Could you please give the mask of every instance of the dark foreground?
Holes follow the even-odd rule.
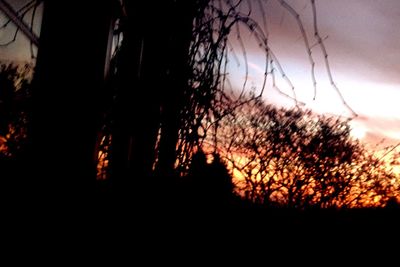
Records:
[[[84,258],[91,264],[93,259],[101,260],[111,256],[113,265],[120,259],[124,265],[128,263],[134,266],[157,266],[178,263],[189,266],[213,266],[218,259],[222,266],[240,258],[245,261],[245,266],[255,266],[247,260],[260,262],[262,266],[277,266],[269,261],[283,261],[285,266],[291,262],[303,262],[323,260],[324,266],[329,263],[343,264],[348,258],[368,260],[373,256],[379,260],[397,258],[400,223],[399,209],[320,210],[301,211],[284,209],[268,209],[236,201],[224,203],[184,196],[184,198],[162,194],[157,196],[145,195],[139,193],[135,196],[101,191],[94,194],[89,198],[78,195],[52,194],[37,195],[30,198],[10,198],[3,203],[2,224],[4,234],[1,240],[7,240],[7,249],[16,250],[19,254],[26,250],[32,252],[42,263],[54,258],[58,262],[67,262],[76,257],[80,264]]]
[[[398,248],[400,228],[400,208],[395,205],[387,208],[373,209],[327,210],[315,209],[303,211],[279,208],[268,208],[251,204],[233,196],[222,196],[213,191],[201,190],[189,184],[165,182],[155,180],[151,182],[137,182],[123,186],[97,183],[94,187],[77,189],[68,184],[55,183],[52,187],[36,182],[4,183],[2,189],[2,223],[4,231],[11,241],[10,246],[26,245],[36,247],[38,242],[55,250],[58,244],[71,244],[71,248],[80,247],[93,249],[98,246],[130,248],[130,253],[137,253],[142,250],[155,251],[173,250],[178,255],[183,251],[191,250],[192,246],[200,246],[231,251],[271,246],[280,251],[306,250],[310,253],[315,253],[314,249],[327,250],[330,254],[332,248],[349,252],[360,247],[377,248]]]
[[[400,207],[395,205],[383,208],[347,209],[319,209],[301,210],[265,207],[246,202],[235,196],[221,198],[217,196],[193,191],[186,192],[169,186],[148,188],[140,187],[132,191],[127,192],[126,188],[121,190],[112,190],[101,186],[95,190],[88,193],[76,190],[70,191],[32,188],[33,191],[25,189],[8,191],[3,187],[3,210],[12,214],[9,218],[19,218],[25,225],[46,220],[45,224],[50,222],[59,223],[68,222],[75,226],[88,224],[95,228],[107,230],[112,228],[117,231],[146,229],[151,232],[179,230],[193,232],[209,229],[220,230],[237,234],[241,233],[250,235],[268,233],[289,235],[294,234],[313,234],[330,235],[350,233],[368,234],[372,232],[381,235],[390,235],[400,231]]]

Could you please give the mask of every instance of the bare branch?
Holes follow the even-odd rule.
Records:
[[[239,96],[240,99],[243,95],[245,91],[249,73],[248,65],[247,54],[243,41],[240,35],[240,31],[239,24],[236,24],[237,38],[238,41],[241,49],[244,62],[245,70],[245,76],[244,81],[242,86],[242,90]]]
[[[37,4],[35,0],[34,3],[35,1],[35,5],[34,5],[31,17],[30,28],[31,26],[31,31],[33,31],[35,17],[38,5],[38,2]],[[30,40],[30,51],[32,60],[34,58],[35,58],[33,47],[34,43],[33,44],[33,40]]]
[[[17,27],[17,28],[21,29],[21,30],[34,44],[38,46],[39,42],[39,38],[36,35],[23,20],[24,15],[28,12],[29,9],[25,11],[23,15],[19,15],[5,0],[0,0],[0,8],[13,22]],[[18,31],[15,32],[18,34]]]
[[[295,9],[284,0],[279,0],[280,4],[296,19],[297,23],[302,35],[305,46],[308,56],[311,67],[311,75],[313,84],[314,92],[314,96],[313,98],[315,101],[317,89],[317,84],[315,74],[315,62],[313,58],[312,53],[311,47],[306,33],[304,28],[303,23],[299,14]]]
[[[345,100],[342,94],[334,81],[329,63],[327,51],[325,46],[324,41],[321,37],[318,30],[317,17],[316,7],[315,0],[311,0],[313,16],[314,34],[315,39],[316,38],[317,42],[319,45],[323,54],[325,63],[326,69],[331,86],[332,86],[339,96],[344,106],[351,112],[354,117],[357,117],[358,115],[348,104]]]
[[[20,28],[17,27],[13,35],[13,38],[11,40],[4,43],[0,43],[0,47],[3,46],[7,46],[11,44],[16,41],[16,39],[18,35]]]

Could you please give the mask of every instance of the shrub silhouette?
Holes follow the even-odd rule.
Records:
[[[200,150],[193,155],[189,171],[186,179],[188,179],[191,186],[191,191],[197,199],[205,204],[217,205],[225,205],[230,203],[233,195],[233,185],[231,176],[226,166],[218,154],[213,154],[213,159],[211,163],[207,163],[207,157],[204,152]]]
[[[27,102],[30,98],[30,84],[31,66],[29,65],[20,66],[16,65],[4,63],[0,65],[0,153],[1,157],[16,157],[23,147],[27,137],[28,111],[29,106]]]

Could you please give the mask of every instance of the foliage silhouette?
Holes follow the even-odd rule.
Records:
[[[232,178],[224,162],[223,162],[218,154],[214,154],[211,163],[208,163],[206,154],[202,151],[198,151],[193,155],[187,177],[183,177],[190,185],[190,191],[203,203],[209,206],[220,207],[226,206],[232,204],[234,200]]]
[[[290,110],[267,105],[260,99],[250,97],[250,101],[245,105],[239,107],[222,121],[219,128],[218,137],[219,143],[215,144],[225,159],[229,161],[229,165],[236,177],[237,191],[245,198],[257,203],[269,206],[281,206],[302,209],[313,207],[325,208],[338,207],[353,207],[384,206],[391,197],[399,194],[399,175],[392,171],[398,164],[394,161],[390,164],[380,161],[378,157],[359,142],[351,137],[348,121],[339,118],[313,115],[310,111],[298,109]]]
[[[135,179],[131,177],[151,176],[154,172],[162,176],[185,175],[189,167],[192,154],[200,148],[206,136],[214,135],[219,121],[232,111],[226,108],[225,102],[229,101],[232,89],[229,80],[229,61],[234,58],[243,64],[245,78],[235,105],[241,105],[244,101],[240,97],[249,89],[247,53],[242,34],[247,32],[265,55],[265,70],[263,86],[258,89],[257,96],[261,96],[269,80],[274,83],[272,87],[299,104],[296,98],[293,85],[285,73],[281,64],[270,48],[265,12],[266,4],[259,0],[259,7],[262,11],[263,26],[252,18],[253,7],[251,1],[239,1],[235,2],[228,0],[210,1],[206,0],[176,1],[168,0],[159,2],[159,8],[155,10],[152,3],[141,2],[133,4],[129,1],[123,1],[121,25],[118,30],[123,36],[122,44],[116,54],[117,61],[115,71],[117,79],[115,89],[111,128],[110,167],[112,179]],[[287,1],[280,1],[283,9],[297,20],[312,67],[312,76],[315,87],[314,62],[310,45],[299,15]],[[278,75],[292,90],[293,96],[283,93],[277,86]],[[158,35],[151,34],[153,29],[146,19],[147,14],[151,14],[159,28]],[[327,56],[322,39],[318,38],[318,44]],[[327,73],[333,79],[327,61]],[[315,37],[320,37],[315,24]],[[141,107],[135,104],[139,98],[142,103]],[[164,48],[160,49],[160,39]],[[137,116],[143,113],[147,116]],[[134,125],[140,125],[140,130]]]
[[[14,65],[10,63],[2,63],[0,66],[0,153],[1,157],[12,158],[17,158],[18,156],[26,146],[28,126],[29,117],[30,83],[32,72],[32,67],[28,64],[22,66]]]

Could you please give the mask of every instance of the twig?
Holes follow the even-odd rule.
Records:
[[[329,63],[327,51],[323,40],[320,35],[318,29],[317,18],[317,14],[316,9],[315,0],[310,0],[312,5],[313,18],[314,32],[314,36],[317,40],[317,42],[319,45],[323,54],[327,73],[331,86],[332,86],[339,96],[344,106],[351,112],[354,117],[357,117],[358,115],[348,104],[345,100],[341,92],[334,81]]]

